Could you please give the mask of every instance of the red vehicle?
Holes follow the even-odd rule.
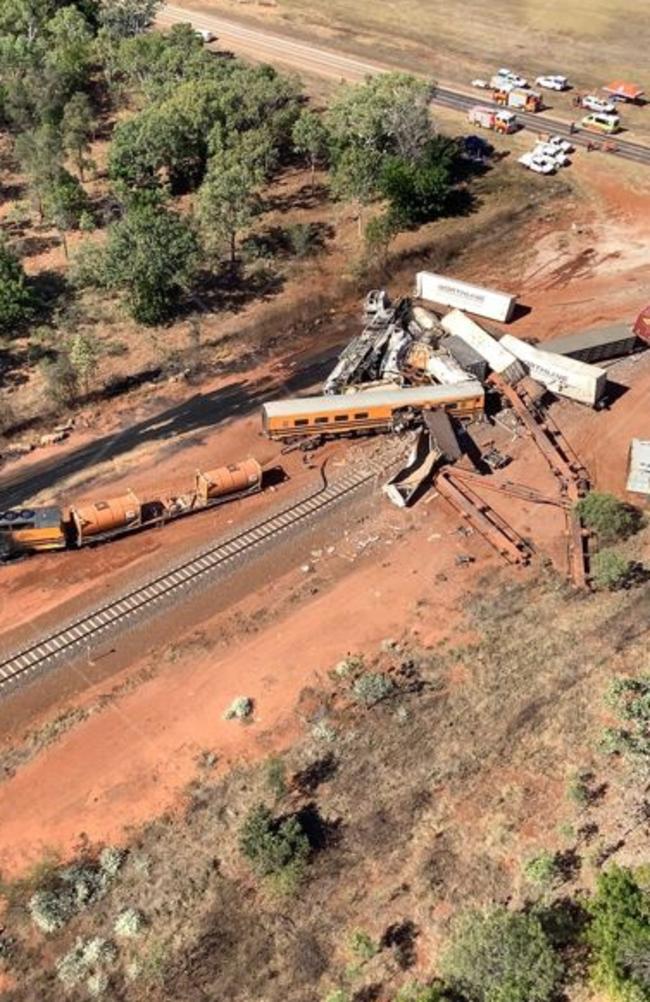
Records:
[[[514,133],[517,129],[517,119],[514,113],[504,110],[496,110],[492,108],[479,106],[475,106],[468,112],[468,118],[471,123],[486,128],[494,130],[501,133]]]
[[[650,305],[648,305],[640,312],[633,326],[633,332],[650,346]]]

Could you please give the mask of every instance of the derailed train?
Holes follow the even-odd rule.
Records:
[[[428,385],[407,388],[397,387],[386,387],[332,395],[288,399],[269,402],[262,407],[262,421],[264,433],[270,438],[289,441],[306,437],[326,437],[354,434],[367,434],[374,431],[401,430],[421,422],[423,412],[440,410],[462,419],[480,416],[484,409],[484,388],[479,382],[468,377],[465,382],[450,386]]]
[[[186,492],[142,501],[131,491],[120,497],[71,508],[67,510],[52,506],[19,508],[0,511],[0,558],[26,553],[77,548],[111,539],[146,527],[163,524],[180,517],[258,492],[262,488],[263,474],[261,466],[255,459],[250,458],[241,463],[225,466],[204,473],[197,471],[192,489]]]

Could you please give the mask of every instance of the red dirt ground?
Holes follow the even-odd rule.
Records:
[[[418,638],[427,645],[446,637],[459,617],[458,604],[467,583],[466,571],[454,567],[452,554],[468,544],[455,536],[429,541],[433,529],[444,536],[455,528],[455,517],[443,510],[420,515],[421,527],[390,547],[377,548],[357,569],[250,640],[244,639],[226,652],[212,650],[164,667],[151,679],[104,712],[88,719],[0,786],[0,868],[4,874],[14,874],[41,857],[46,847],[69,853],[83,830],[92,840],[120,841],[125,830],[173,806],[196,771],[196,756],[205,748],[215,751],[222,770],[237,760],[252,759],[288,745],[302,724],[295,710],[300,693],[306,686],[324,684],[326,673],[347,649],[372,652],[383,638],[418,630]],[[255,699],[255,721],[249,725],[223,721],[222,713],[235,696],[245,694]],[[483,543],[475,543],[477,573],[494,565],[494,557]],[[203,627],[207,636],[218,637],[219,617]],[[301,576],[294,572],[277,586],[285,591]],[[443,596],[435,575],[443,571],[447,576]],[[420,603],[435,600],[435,616]],[[257,596],[248,605],[253,609],[265,596]],[[389,574],[381,573],[390,560]],[[374,534],[373,526],[362,532]]]
[[[251,639],[240,635],[226,652],[215,648],[223,625],[221,612],[204,626],[207,650],[191,649],[172,664],[163,664],[155,648],[132,659],[130,671],[154,663],[157,675],[77,726],[0,785],[0,867],[14,875],[39,857],[47,845],[68,853],[83,829],[92,839],[109,841],[122,838],[126,829],[179,802],[184,787],[196,772],[196,754],[205,747],[215,751],[224,770],[232,761],[264,755],[291,742],[301,724],[295,708],[302,688],[315,683],[348,650],[373,650],[382,638],[417,628],[424,643],[434,643],[461,623],[463,601],[483,571],[497,567],[496,560],[483,541],[451,534],[459,521],[441,501],[426,500],[412,513],[387,512],[378,498],[376,512],[361,527],[357,542],[381,535],[364,556],[346,564],[342,551],[318,567],[327,581],[317,594],[296,602]],[[535,253],[491,263],[468,257],[466,277],[480,277],[507,286],[515,280],[532,312],[514,324],[514,332],[544,338],[604,321],[631,318],[644,303],[643,243],[650,229],[650,192],[646,181],[627,191],[615,179],[620,166],[584,156],[579,174],[587,194],[575,207],[575,229],[553,222],[521,237]],[[230,521],[260,511],[268,500],[263,496],[176,524],[159,533],[143,534],[93,551],[30,560],[7,570],[2,625],[4,629],[82,593],[91,597],[89,577],[99,591],[131,579],[134,571],[143,572],[224,530]],[[628,441],[633,433],[650,437],[647,394],[650,383],[650,355],[617,365],[615,379],[631,387],[603,414],[563,402],[555,412],[600,488],[623,489]],[[258,438],[255,416],[213,429],[187,433],[180,453],[177,439],[149,442],[99,472],[103,486],[149,489],[154,467],[156,481],[170,485],[186,478],[178,474],[255,452],[271,464],[279,459],[276,447]],[[553,513],[488,497],[524,535],[530,535],[561,564],[563,545]],[[516,457],[507,475],[545,490],[553,490],[553,482],[530,442],[511,444]],[[237,607],[251,615],[273,602],[291,601],[292,588],[306,577],[294,569],[276,581],[267,594],[255,594]],[[233,696],[244,693],[256,699],[256,721],[249,726],[222,722],[221,715]],[[295,455],[282,460],[293,479],[278,491],[278,498],[307,483],[309,474]],[[404,538],[384,547],[387,524],[400,524],[416,526]],[[173,622],[176,642],[182,642],[186,626],[181,609]],[[469,552],[477,559],[471,568],[455,567],[454,557]],[[86,470],[83,483],[65,487],[94,496]],[[246,375],[250,384],[269,371],[263,367]]]

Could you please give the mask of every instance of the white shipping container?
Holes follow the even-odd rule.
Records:
[[[493,371],[499,374],[508,382],[515,382],[525,375],[523,367],[514,355],[505,349],[502,344],[481,328],[477,323],[460,311],[456,309],[447,314],[441,321],[441,325],[449,334],[457,336],[482,357]]]
[[[589,405],[594,406],[605,392],[607,376],[604,369],[568,357],[541,350],[511,335],[504,335],[500,344],[524,363],[533,378],[555,393]]]
[[[462,309],[479,316],[501,322],[507,322],[511,317],[517,297],[506,293],[470,284],[431,272],[418,272],[416,276],[415,297],[454,308]]]
[[[650,495],[650,440],[632,439],[630,450],[629,472],[626,489],[630,492]]]

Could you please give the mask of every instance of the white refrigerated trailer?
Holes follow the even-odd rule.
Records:
[[[445,306],[464,310],[479,316],[501,322],[510,320],[516,304],[517,297],[507,293],[471,284],[431,272],[418,272],[416,276],[415,296],[420,299]]]

